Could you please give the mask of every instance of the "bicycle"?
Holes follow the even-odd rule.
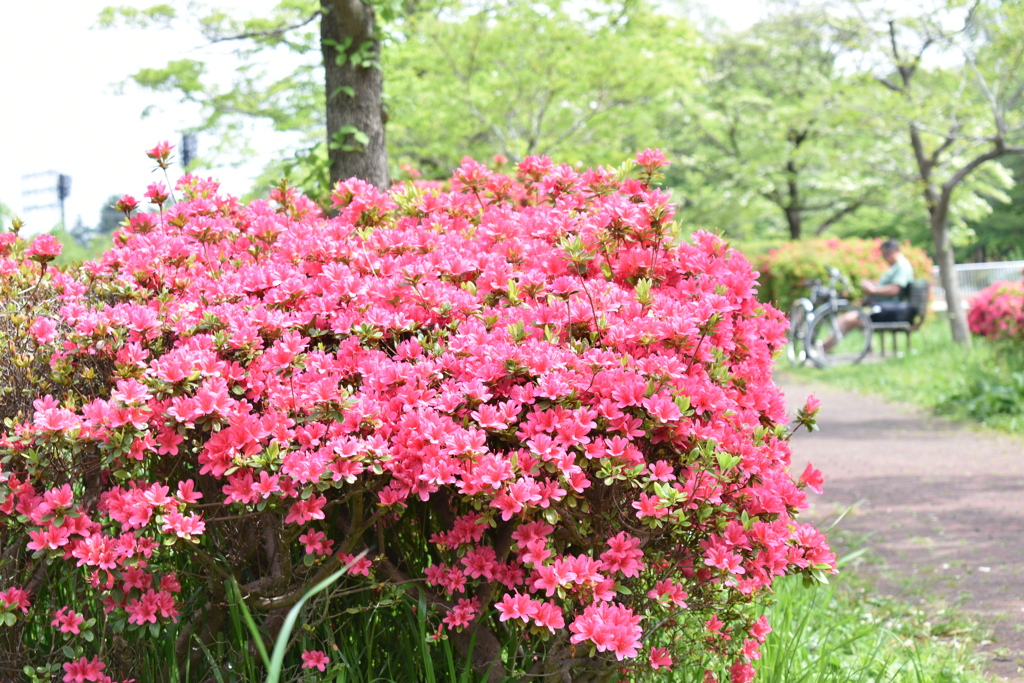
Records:
[[[804,280],[803,284],[811,288],[810,297],[801,297],[794,302],[791,308],[789,316],[790,326],[787,335],[787,357],[791,366],[798,367],[802,366],[808,359],[806,347],[806,335],[808,327],[814,319],[815,308],[827,299],[827,287],[823,286],[820,279]]]
[[[872,325],[870,317],[859,305],[839,296],[838,284],[846,291],[852,289],[850,282],[841,272],[831,267],[827,267],[830,280],[825,290],[825,302],[814,309],[807,323],[803,339],[807,357],[820,369],[834,365],[859,363],[871,350]],[[844,327],[839,320],[848,315],[853,316],[853,322]]]

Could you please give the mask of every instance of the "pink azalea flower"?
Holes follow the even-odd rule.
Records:
[[[537,614],[538,608],[538,604],[527,595],[516,592],[507,594],[499,601],[494,604],[500,615],[499,621],[506,621],[512,619],[519,619],[524,621],[528,621]]]
[[[160,168],[166,169],[169,164],[170,153],[175,146],[166,141],[164,141],[159,143],[153,148],[147,151],[146,154],[149,158],[155,160]]]
[[[27,592],[19,587],[11,587],[0,593],[0,601],[3,601],[6,607],[14,609],[19,609],[25,614],[29,613],[30,601]]]
[[[102,672],[105,667],[104,663],[95,656],[90,660],[84,657],[70,662],[63,663],[63,667],[65,674],[62,679],[63,683],[76,683],[97,682],[101,681],[103,676]]]
[[[54,612],[54,618],[50,624],[59,628],[62,633],[80,634],[80,625],[85,621],[82,615],[75,612],[68,607],[64,607]]]
[[[306,650],[301,654],[302,664],[302,668],[315,668],[321,672],[325,672],[330,660],[328,656],[323,651],[315,650]]]
[[[800,477],[800,482],[808,487],[812,491],[818,494],[823,493],[823,487],[824,479],[821,472],[808,463],[804,471]]]
[[[42,316],[38,316],[29,329],[30,332],[38,344],[48,344],[56,338],[56,331],[57,327],[55,322],[49,318]]]
[[[169,199],[169,194],[164,184],[160,182],[156,182],[149,185],[145,194],[145,197],[153,204],[161,205]]]
[[[44,264],[59,256],[62,251],[62,245],[53,235],[47,234],[41,234],[34,238],[32,243],[26,251],[26,257],[34,261]]]
[[[672,658],[670,657],[666,648],[660,648],[654,647],[650,649],[649,660],[652,669],[657,670],[664,667],[667,670],[671,670],[673,662]]]

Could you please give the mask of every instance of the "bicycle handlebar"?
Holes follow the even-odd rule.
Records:
[[[852,284],[845,274],[839,270],[831,266],[826,266],[827,271],[833,282],[840,282],[848,288],[852,288]]]

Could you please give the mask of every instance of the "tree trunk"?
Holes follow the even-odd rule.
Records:
[[[934,243],[936,263],[939,267],[940,281],[944,289],[953,341],[967,348],[971,348],[971,338],[955,269],[955,258],[949,241],[948,220],[948,202],[941,201],[930,210],[930,226]]]
[[[788,202],[784,209],[792,240],[799,240],[802,235],[802,208],[799,194],[798,175],[798,170],[794,161],[790,159],[786,164]],[[803,140],[803,136],[796,140],[795,149]]]
[[[375,30],[375,16],[373,7],[359,0],[321,0],[321,45],[326,75],[326,114],[330,180],[333,187],[337,181],[357,177],[384,190],[390,186],[385,134],[385,116],[382,99],[383,79],[380,63],[380,45]]]
[[[790,238],[793,240],[799,240],[802,235],[802,216],[799,208],[786,207],[785,214],[790,234]]]

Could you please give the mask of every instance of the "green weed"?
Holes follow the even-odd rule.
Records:
[[[858,550],[840,562],[848,567],[830,584],[805,587],[796,576],[776,581],[776,602],[767,610],[773,631],[763,646],[761,659],[755,663],[758,683],[979,683],[992,680],[983,673],[981,658],[972,652],[979,629],[956,611],[946,610],[933,612],[875,594],[850,566],[863,560]],[[669,679],[675,683],[688,683],[701,680],[701,671],[683,666]]]

